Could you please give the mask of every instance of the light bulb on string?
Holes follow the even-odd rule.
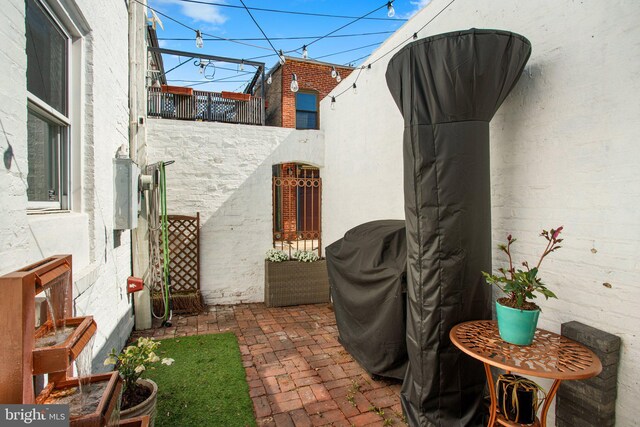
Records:
[[[239,65],[239,71],[244,71],[244,63],[242,60],[241,63]]]
[[[392,4],[394,2],[390,1],[387,4],[388,13],[387,14],[389,18],[391,18],[395,16],[395,11]]]
[[[358,93],[357,88],[357,86],[355,82],[354,82],[352,86],[353,90],[353,93],[356,94]]]
[[[339,73],[339,71],[336,76],[336,80],[339,84],[340,83],[342,79]]]
[[[203,48],[204,43],[203,41],[202,34],[200,30],[196,30],[196,37],[195,41],[197,49],[198,48]]]
[[[336,101],[334,96],[331,97],[331,102],[330,106],[331,110],[335,110],[335,107]]]
[[[278,54],[279,56],[279,63],[282,65],[284,65],[286,61],[285,62],[285,57],[283,51],[281,50],[280,49]]]
[[[335,79],[337,76],[337,72],[335,66],[332,66],[331,75],[331,77]]]
[[[297,77],[295,73],[292,73],[292,80],[290,86],[291,91],[295,93],[296,92],[298,92],[299,88],[298,82],[297,81]]]
[[[304,59],[308,59],[308,52],[307,47],[305,44],[302,49],[302,56]]]
[[[270,85],[272,84],[272,77],[270,74],[267,79],[267,84]]]

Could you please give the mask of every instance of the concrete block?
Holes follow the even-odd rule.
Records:
[[[618,364],[603,367],[603,371],[598,376],[594,377],[584,380],[580,380],[580,382],[587,386],[599,389],[605,391],[609,391],[615,389],[618,381],[617,374]]]
[[[573,414],[564,416],[564,414],[562,418],[556,416],[556,427],[578,427],[576,426],[585,427],[615,427],[615,417],[610,418],[603,420],[597,421],[591,418],[587,418],[579,416],[579,414]]]
[[[598,416],[599,413],[607,416],[613,416],[615,413],[615,401],[604,404],[593,402],[588,402],[581,400],[574,400],[574,395],[564,395],[556,394],[556,416],[562,416],[566,408],[578,407],[581,412],[588,413],[594,416]]]
[[[602,353],[612,353],[619,352],[621,343],[621,339],[617,336],[584,324],[576,321],[561,324],[561,334],[566,337],[583,344],[593,350]]]
[[[564,381],[561,385],[558,391],[558,395],[566,396],[575,401],[583,401],[589,404],[594,403],[607,404],[615,401],[617,396],[617,389],[605,390],[590,386],[581,381]]]

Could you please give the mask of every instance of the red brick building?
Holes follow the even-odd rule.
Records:
[[[338,83],[337,79],[332,77],[332,72],[334,68],[341,78],[346,78],[355,68],[301,58],[287,57],[284,65],[278,64],[270,70],[271,84],[265,84],[266,116],[266,125],[290,128],[307,129],[318,129],[320,125],[319,108],[319,103]],[[299,92],[292,92],[290,88],[293,74],[297,76]],[[252,93],[261,94],[260,83],[258,83]]]

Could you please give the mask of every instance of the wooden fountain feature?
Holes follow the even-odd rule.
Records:
[[[98,327],[91,316],[73,318],[72,295],[72,255],[57,255],[0,277],[0,343],[0,361],[0,404],[70,404],[70,425],[76,427],[123,425],[131,427],[143,427],[148,425],[148,419],[140,418],[116,424],[119,412],[119,404],[122,382],[117,371],[78,378],[73,378],[73,363],[92,340]],[[36,380],[42,374],[48,374],[48,383],[41,391]],[[36,311],[36,299],[46,295],[46,309]]]

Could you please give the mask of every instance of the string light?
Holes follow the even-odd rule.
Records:
[[[304,59],[308,59],[308,52],[307,47],[305,44],[302,49],[302,56]]]
[[[272,77],[270,74],[267,79],[267,84],[270,85],[272,84]]]
[[[285,14],[313,16],[335,18],[352,19],[358,17],[352,16],[339,15],[333,14],[329,14],[306,12],[291,10],[273,9],[253,7],[248,7],[249,10],[261,11],[266,12]],[[203,4],[209,6],[214,6],[230,8],[244,8],[241,6],[215,2],[199,0],[176,0],[180,2],[199,4]],[[362,19],[384,21],[389,20],[386,18],[370,17],[362,18]],[[406,21],[409,19],[398,18],[397,21]]]
[[[332,66],[331,75],[331,77],[335,79],[336,77],[337,79],[337,71],[335,67],[336,66]]]
[[[333,96],[331,97],[331,101],[330,108],[333,110],[335,110],[335,105],[336,103],[335,96]]]
[[[395,15],[395,11],[392,4],[393,2],[394,1],[389,1],[387,4],[387,8],[388,10],[387,15],[389,18],[393,18]]]
[[[361,72],[365,69],[371,69],[372,65],[383,59],[385,57],[390,54],[410,40],[417,38],[417,33],[425,29],[432,22],[453,4],[457,0],[452,0],[438,12],[427,22],[414,33],[410,36],[382,54],[365,66],[366,65],[359,66],[355,80],[351,87],[354,94],[357,94],[357,87],[356,83],[359,79]],[[349,90],[349,86],[347,88],[331,97],[331,107],[333,109],[336,98],[341,96]],[[353,63],[349,63],[350,67]],[[390,5],[392,1],[387,4]]]
[[[196,30],[196,34],[195,43],[197,48],[203,48],[204,43],[203,41],[202,34],[200,30]]]
[[[416,33],[413,34],[413,39],[416,40],[418,39],[418,34]]]
[[[336,78],[336,80],[339,84],[340,83],[342,79],[338,71]]]
[[[239,65],[239,71],[244,71],[244,62],[243,59]]]
[[[296,92],[298,92],[299,88],[298,82],[297,81],[297,77],[295,73],[292,73],[292,80],[290,86],[291,91],[295,93]]]
[[[285,58],[283,51],[280,49],[278,53],[279,57],[279,63],[282,65],[284,65],[286,61]]]

